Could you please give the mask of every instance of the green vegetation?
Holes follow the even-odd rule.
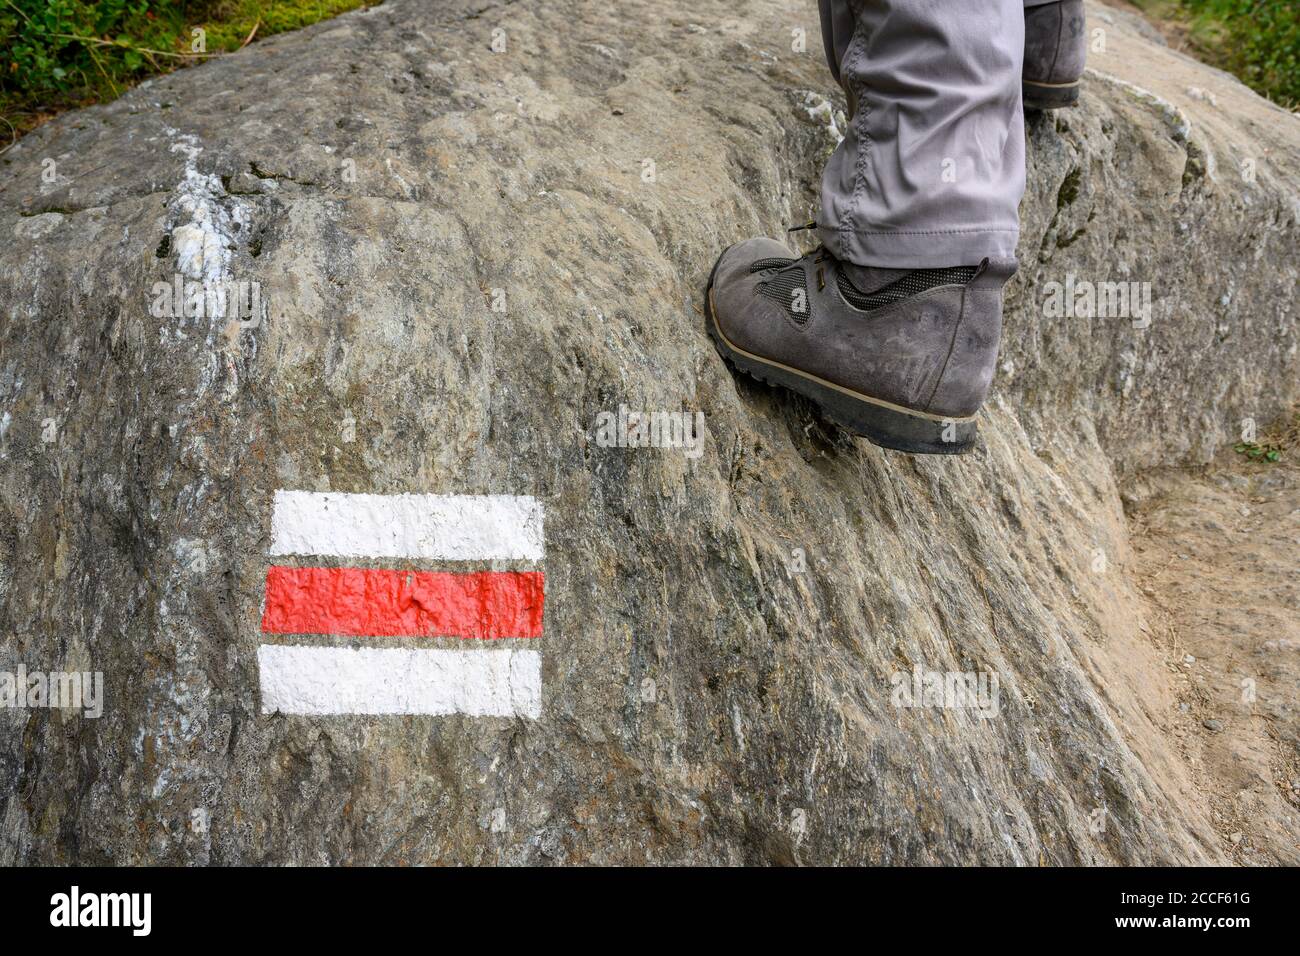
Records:
[[[0,128],[0,146],[62,109],[112,99],[132,84],[151,76],[238,49],[253,38],[293,30],[358,7],[372,5],[376,0],[57,0],[0,0],[0,117],[9,129]]]
[[[1244,455],[1252,460],[1272,462],[1278,462],[1282,456],[1282,448],[1271,443],[1251,443],[1239,443],[1233,447],[1237,453]]]
[[[1290,109],[1300,107],[1300,4],[1293,0],[1133,0],[1145,12],[1178,28],[1185,36],[1191,51],[1200,58],[1234,74],[1259,93]]]
[[[1234,451],[1253,461],[1272,463],[1280,461],[1300,445],[1300,409],[1296,409],[1277,423],[1256,441],[1242,441],[1234,445]]]

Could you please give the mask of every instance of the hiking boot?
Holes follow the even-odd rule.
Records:
[[[1025,41],[1022,82],[1024,108],[1028,110],[1048,110],[1071,106],[1077,102],[1085,63],[1086,49],[1085,15],[1082,0],[1058,0],[1053,2],[1025,9]]]
[[[1015,259],[985,259],[979,265],[905,270],[860,267],[839,261],[824,248],[797,258],[777,241],[759,237],[728,247],[715,264],[706,291],[706,322],[720,352],[733,366],[763,381],[786,387],[813,400],[831,419],[880,446],[915,453],[958,454],[972,449],[976,435],[975,415],[987,393],[994,373],[1001,328],[1002,287],[1017,269]]]

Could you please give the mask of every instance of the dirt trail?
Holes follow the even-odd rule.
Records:
[[[1239,864],[1300,864],[1300,615],[1296,614],[1300,592],[1300,466],[1294,459],[1271,465],[1258,464],[1227,450],[1211,467],[1198,472],[1172,471],[1143,477],[1125,496],[1131,522],[1136,578],[1148,604],[1149,632],[1173,674],[1179,703],[1163,725],[1198,787],[1204,791],[1227,854]]]

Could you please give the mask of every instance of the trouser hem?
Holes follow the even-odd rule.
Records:
[[[960,231],[862,231],[822,226],[818,230],[821,241],[837,258],[861,266],[885,268],[930,268],[979,264],[985,257],[1014,258],[1019,229],[1000,229]]]

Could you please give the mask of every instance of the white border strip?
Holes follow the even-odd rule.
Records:
[[[534,497],[500,495],[358,494],[280,490],[275,493],[270,555],[286,555],[463,560],[541,560],[544,555],[543,507]]]
[[[263,712],[308,715],[389,715],[418,714],[422,715],[521,716],[538,719],[541,708],[541,659],[539,651],[506,649],[410,649],[261,645],[258,651]]]

